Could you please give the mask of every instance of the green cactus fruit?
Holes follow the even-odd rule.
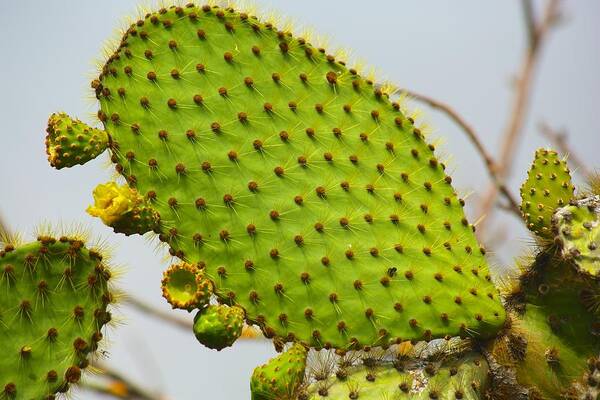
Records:
[[[48,121],[46,143],[46,150],[49,162],[52,166],[58,169],[83,164],[95,158],[107,149],[109,144],[109,138],[106,132],[93,128],[78,120],[70,118],[66,113],[55,113],[50,116]]]
[[[213,349],[220,351],[224,348],[229,347],[241,336],[244,324],[244,311],[240,307],[234,306],[230,307],[226,305],[210,305],[203,309],[199,310],[194,319],[193,331],[198,341],[207,347]]]
[[[256,368],[252,376],[250,386],[251,388],[252,400],[270,400],[274,399],[287,400],[296,400],[299,388],[303,381],[306,367],[307,350],[302,344],[295,344],[287,350],[287,351],[272,359],[267,363]]]
[[[383,364],[376,366],[364,366],[352,367],[340,374],[325,381],[318,381],[307,389],[305,398],[313,400],[326,399],[338,400],[347,399],[364,399],[368,400],[393,399],[419,399],[423,400],[438,399],[486,399],[485,395],[490,386],[487,361],[480,355],[468,354],[461,359],[435,367],[431,365],[423,368],[399,370],[391,364]]]
[[[157,230],[160,223],[160,217],[157,212],[147,205],[147,201],[134,189],[124,186],[120,186],[113,182],[99,185],[94,189],[94,205],[88,207],[87,211],[90,215],[101,218],[104,223],[113,228],[115,232],[122,233],[127,235],[138,234],[142,234],[152,231]]]
[[[163,297],[169,302],[173,308],[186,310],[190,311],[196,308],[202,308],[209,304],[212,293],[212,283],[204,277],[201,271],[197,266],[186,263],[172,264],[163,274],[163,278],[161,284]]]
[[[563,256],[572,259],[580,271],[596,276],[600,274],[600,194],[586,198],[572,201],[569,205],[557,210],[554,216],[555,229],[557,232],[557,240],[561,243]]]
[[[562,260],[555,249],[551,249],[538,255],[532,266],[521,278],[520,286],[507,301],[508,306],[514,311],[511,327],[508,333],[495,341],[493,355],[501,364],[514,368],[518,382],[529,390],[531,395],[536,394],[546,398],[556,398],[557,395],[566,393],[574,380],[583,375],[587,366],[587,360],[600,352],[600,321],[596,315],[590,311],[586,298],[589,293],[597,292],[599,283],[582,274],[578,273],[568,261]]]
[[[574,197],[574,188],[566,161],[560,158],[554,150],[538,149],[526,180],[521,187],[521,211],[528,228],[541,238],[549,239],[553,238],[551,218],[556,209],[565,206]]]
[[[327,53],[252,16],[228,8],[188,6],[158,10],[131,26],[93,84],[101,107],[98,115],[112,139],[112,159],[117,169],[160,215],[160,239],[169,244],[171,254],[191,263],[202,263],[221,300],[243,307],[249,322],[259,324],[266,335],[317,347],[353,348],[405,339],[431,339],[451,335],[494,336],[506,318],[489,275],[486,261],[448,176],[422,133],[383,90]]]
[[[101,329],[111,319],[107,307],[113,300],[109,290],[110,270],[99,251],[85,248],[83,240],[64,236],[57,240],[47,235],[41,235],[36,242],[23,245],[4,244],[0,252],[0,387],[0,399],[54,399],[56,393],[68,391],[69,385],[79,382],[83,369],[88,366],[88,356],[96,350],[102,337]]]

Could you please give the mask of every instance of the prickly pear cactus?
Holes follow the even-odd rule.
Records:
[[[304,379],[307,359],[307,350],[302,344],[295,344],[282,354],[272,359],[267,363],[255,369],[250,382],[252,400],[269,400],[273,399],[290,400],[294,400],[297,396],[298,390]]]
[[[0,374],[0,399],[54,399],[55,394],[68,391],[69,385],[79,382],[83,370],[88,366],[88,355],[96,350],[103,336],[101,332],[102,328],[110,319],[110,313],[107,308],[113,300],[109,287],[111,271],[99,251],[86,248],[82,239],[64,236],[57,238],[41,234],[35,242],[23,245],[4,244],[0,249]]]
[[[521,187],[521,196],[522,200],[521,209],[528,228],[540,237],[547,239],[553,239],[554,235],[552,229],[552,217],[556,209],[567,205],[573,197],[574,187],[571,182],[571,176],[566,161],[560,158],[556,151],[545,149],[538,149],[531,167],[528,173],[528,177]]]
[[[212,283],[204,277],[202,272],[194,265],[183,263],[178,264],[174,264],[163,273],[163,278],[161,284],[163,296],[173,308],[182,309],[190,311],[197,308],[202,308],[209,304],[212,293]]]
[[[231,8],[189,6],[164,8],[141,19],[129,28],[93,86],[101,106],[98,115],[110,137],[111,158],[120,173],[161,219],[157,226],[131,226],[128,220],[111,220],[108,225],[130,226],[118,230],[129,234],[156,230],[172,254],[188,262],[201,264],[221,300],[244,308],[248,321],[260,325],[266,335],[318,347],[354,348],[388,343],[403,339],[432,339],[449,335],[494,336],[506,318],[489,276],[487,264],[444,167],[422,133],[385,92],[322,49],[258,19]],[[96,196],[96,214],[101,216],[103,205]]]
[[[529,390],[530,396],[538,395],[542,398],[555,398],[560,394],[566,394],[575,380],[582,376],[587,367],[587,360],[600,352],[600,325],[597,312],[597,300],[594,300],[600,288],[598,282],[583,274],[579,274],[571,263],[562,259],[555,248],[540,253],[532,264],[525,270],[513,292],[507,299],[507,305],[513,312],[510,328],[506,333],[495,341],[493,353],[497,361],[514,369],[518,382]]]
[[[399,369],[389,363],[382,363],[375,366],[364,365],[351,367],[325,381],[318,381],[307,388],[304,398],[313,400],[328,399],[367,399],[371,400],[390,399],[484,399],[487,391],[490,387],[487,362],[483,356],[476,354],[469,354],[460,359],[438,365],[429,364],[425,367],[410,369]]]
[[[567,258],[573,259],[579,269],[584,272],[593,275],[598,275],[600,271],[600,196],[596,195],[595,196],[573,201],[569,205],[558,210],[554,216],[554,220],[557,233],[557,240],[561,243],[563,256]]]
[[[244,312],[240,307],[234,306],[230,307],[226,305],[210,305],[205,308],[198,311],[194,319],[193,331],[198,341],[207,347],[220,351],[224,348],[232,345],[241,335],[243,330]]]
[[[46,146],[49,163],[54,167],[59,169],[85,163],[95,158],[107,149],[108,145],[109,137],[105,131],[95,129],[76,119],[72,119],[64,113],[55,113],[50,116],[48,123],[46,142]]]

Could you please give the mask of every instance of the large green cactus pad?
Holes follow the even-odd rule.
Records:
[[[400,371],[390,364],[384,364],[374,367],[361,366],[352,368],[343,378],[333,377],[329,381],[317,382],[306,390],[311,394],[308,398],[312,400],[329,399],[333,400],[352,399],[374,400],[389,399],[417,399],[421,400],[440,399],[468,399],[473,400],[486,398],[485,394],[489,387],[488,366],[484,358],[479,355],[471,354],[454,362],[446,364],[441,367],[433,369],[420,369]]]
[[[36,242],[21,246],[5,245],[0,254],[0,354],[0,399],[53,399],[56,393],[66,391],[71,384],[79,381],[82,369],[88,367],[87,355],[97,349],[98,343],[102,338],[101,327],[111,319],[107,307],[112,298],[108,288],[110,272],[97,251],[86,249],[81,240],[63,237],[58,240],[43,235]]]
[[[562,246],[563,255],[568,258],[573,259],[579,269],[586,273],[597,276],[600,272],[600,196],[596,195],[588,198],[572,201],[571,204],[558,210],[554,217],[554,221],[560,242]]]
[[[493,335],[504,322],[504,313],[489,277],[487,264],[444,168],[418,128],[374,85],[320,49],[245,14],[222,8],[189,6],[163,9],[133,24],[93,85],[101,106],[99,115],[112,139],[113,160],[130,185],[146,196],[161,217],[160,238],[169,244],[172,254],[204,267],[220,298],[243,307],[249,320],[262,326],[267,336],[278,336],[316,346],[346,347],[384,343],[399,338],[420,339],[462,334],[483,337]]]
[[[526,180],[521,187],[521,196],[522,200],[521,209],[528,228],[542,238],[553,239],[552,226],[552,216],[556,209],[565,205],[573,198],[574,187],[571,182],[571,176],[566,161],[562,160],[554,150],[538,149]]]

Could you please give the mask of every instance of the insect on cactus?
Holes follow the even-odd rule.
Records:
[[[126,185],[111,182],[97,186],[88,213],[125,235],[155,233],[179,262],[164,272],[163,295],[173,308],[195,311],[194,334],[203,345],[219,350],[232,345],[241,334],[243,323],[254,324],[282,350],[288,350],[255,371],[250,384],[253,399],[379,398],[536,398],[576,397],[587,390],[597,373],[599,289],[597,277],[598,197],[576,196],[566,162],[551,150],[539,150],[522,192],[524,221],[539,239],[535,257],[523,266],[521,275],[501,293],[492,282],[483,247],[479,245],[446,168],[422,130],[386,90],[326,51],[261,19],[230,7],[188,4],[151,11],[127,28],[118,44],[91,85],[99,104],[98,117],[104,129],[95,129],[62,113],[52,115],[48,123],[47,151],[51,165],[59,169],[85,163],[106,150]]]

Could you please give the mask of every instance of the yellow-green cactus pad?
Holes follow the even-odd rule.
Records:
[[[230,307],[226,305],[210,305],[203,309],[199,310],[194,319],[193,331],[198,341],[207,347],[219,351],[226,347],[229,347],[241,336],[244,323],[244,311],[240,307],[234,306]]]
[[[580,380],[574,383],[568,392],[567,398],[572,399],[577,399],[592,400],[600,398],[600,359],[597,357],[593,357],[588,360],[588,366],[587,370]]]
[[[51,115],[48,122],[46,142],[46,147],[49,163],[54,167],[59,169],[85,163],[95,158],[107,149],[109,143],[109,138],[106,132],[91,127],[76,119],[72,119],[64,113],[56,113]]]
[[[93,83],[101,108],[98,114],[112,140],[112,159],[117,169],[160,216],[159,238],[169,245],[171,254],[191,263],[201,264],[222,302],[243,307],[249,322],[259,324],[266,335],[318,347],[352,348],[394,342],[400,339],[431,339],[452,335],[493,336],[503,324],[505,315],[489,276],[487,263],[443,165],[419,129],[382,90],[324,50],[256,18],[229,8],[188,6],[165,8],[147,15],[128,28],[120,44]]]
[[[195,308],[201,308],[209,304],[212,293],[212,283],[204,277],[201,271],[197,266],[185,263],[171,265],[163,274],[163,278],[161,284],[163,297],[169,302],[173,308],[182,309],[190,311]]]
[[[387,399],[417,399],[421,400],[440,399],[467,399],[474,400],[487,398],[486,393],[490,386],[487,361],[480,355],[470,354],[456,361],[439,366],[420,369],[398,370],[391,364],[383,364],[376,366],[363,366],[350,368],[342,375],[333,377],[326,381],[316,382],[307,389],[306,399],[315,400],[329,399],[333,400],[352,399],[374,400]]]
[[[37,241],[29,244],[16,246],[5,244],[0,251],[0,399],[54,399],[55,393],[68,391],[69,385],[79,381],[82,371],[88,364],[88,355],[96,349],[102,337],[101,329],[111,318],[106,306],[113,300],[107,284],[112,275],[98,251],[86,249],[80,239],[64,237],[57,239],[47,236],[40,236]]]
[[[555,151],[544,149],[537,149],[534,160],[528,173],[527,179],[521,187],[521,210],[528,228],[537,235],[546,239],[553,239],[551,219],[556,209],[567,205],[573,197],[574,187],[571,182],[571,176],[565,160],[561,159]]]
[[[600,320],[590,307],[589,297],[598,292],[599,283],[585,275],[578,273],[569,261],[562,260],[560,256],[550,252],[539,254],[530,269],[522,275],[520,288],[507,302],[515,312],[509,333],[496,340],[494,354],[500,363],[515,369],[517,381],[532,393],[543,396],[533,398],[555,398],[566,393],[573,383],[582,376],[587,367],[587,359],[600,353]]]
[[[596,195],[588,198],[572,201],[569,205],[558,210],[554,217],[555,226],[558,235],[557,239],[562,246],[563,255],[568,258],[573,259],[579,270],[592,275],[597,276],[600,270],[600,195]]]
[[[302,344],[295,344],[282,354],[272,359],[267,363],[256,368],[253,373],[250,384],[252,400],[270,400],[274,399],[287,400],[294,400],[297,398],[298,390],[303,381],[306,367],[307,350]]]

